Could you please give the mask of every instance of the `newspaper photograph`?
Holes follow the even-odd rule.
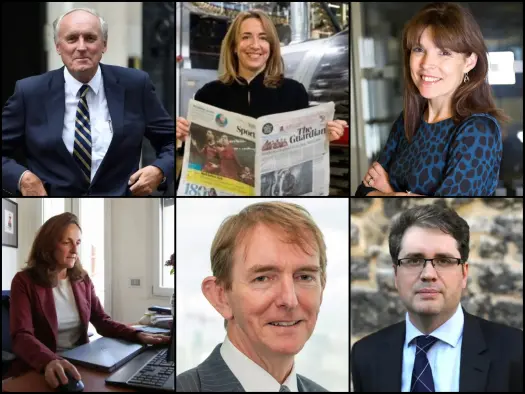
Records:
[[[333,119],[335,106],[332,102],[301,110],[261,117],[257,119],[220,109],[194,100],[190,100],[187,119],[190,123],[190,132],[185,144],[180,185],[177,192],[177,196],[289,196],[328,195],[330,178],[329,169],[329,144],[326,135],[326,123]]]

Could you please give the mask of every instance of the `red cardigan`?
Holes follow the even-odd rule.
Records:
[[[25,272],[18,272],[12,280],[10,302],[10,331],[12,343],[12,350],[16,357],[4,378],[19,375],[31,369],[43,373],[47,364],[54,359],[64,359],[55,353],[58,328],[57,317],[52,288],[46,288],[35,284]],[[137,334],[139,331],[112,320],[105,312],[95,292],[93,284],[88,275],[84,279],[71,282],[73,292],[81,321],[85,333],[79,342],[79,346],[89,342],[87,330],[89,321],[93,324],[99,334],[106,337],[118,338],[134,342],[138,342]]]

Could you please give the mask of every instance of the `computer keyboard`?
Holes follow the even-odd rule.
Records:
[[[139,385],[144,387],[161,388],[168,379],[174,372],[174,362],[166,362],[168,349],[163,349],[151,360],[134,375],[131,378],[127,383]]]

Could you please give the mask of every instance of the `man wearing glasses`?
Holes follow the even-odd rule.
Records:
[[[469,225],[454,210],[434,205],[414,207],[402,213],[392,224],[389,239],[389,248],[393,263],[395,286],[407,311],[406,320],[383,329],[356,342],[352,349],[352,377],[355,391],[368,391],[372,392],[391,391],[415,392],[454,391],[523,391],[523,332],[518,329],[485,320],[466,312],[460,304],[462,290],[467,287],[469,244]]]

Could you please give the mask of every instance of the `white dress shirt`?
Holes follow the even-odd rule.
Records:
[[[241,384],[246,392],[279,392],[281,385],[277,380],[265,370],[245,355],[232,344],[227,334],[219,351],[226,364]],[[297,378],[295,370],[295,362],[291,372],[283,384],[287,386],[291,392],[298,392],[297,382]]]
[[[426,354],[431,368],[435,388],[435,392],[459,392],[459,380],[461,356],[461,350],[464,322],[464,313],[459,303],[457,309],[451,318],[430,334],[434,337],[438,339]],[[419,335],[424,335],[411,323],[407,311],[406,318],[406,334],[403,352],[402,375],[402,381],[401,392],[410,392],[415,356],[416,341],[410,342]]]
[[[92,148],[91,177],[92,181],[101,163],[109,148],[113,135],[112,125],[105,93],[103,80],[100,66],[98,66],[97,72],[91,80],[87,83],[90,87],[86,95],[89,110],[91,129]],[[65,111],[62,137],[67,150],[73,155],[75,131],[75,119],[79,100],[80,100],[79,91],[83,84],[77,80],[71,75],[66,67],[64,67],[65,89]]]

